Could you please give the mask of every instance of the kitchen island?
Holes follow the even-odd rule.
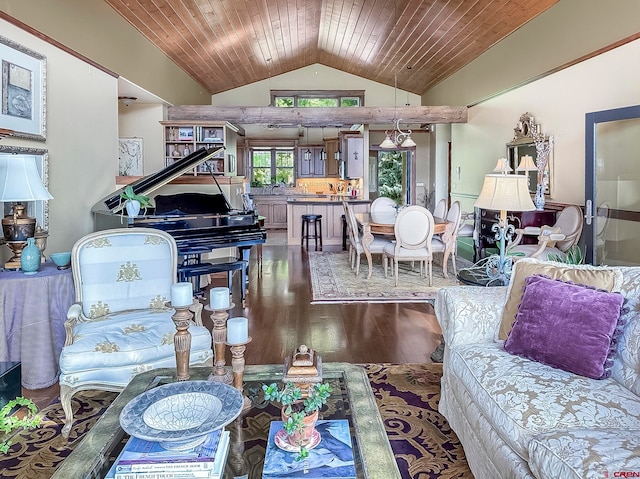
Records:
[[[306,196],[291,196],[287,198],[287,237],[289,245],[300,245],[301,239],[302,221],[300,217],[304,214],[317,214],[322,215],[322,237],[323,245],[342,245],[342,216],[344,212],[342,201],[346,199],[352,207],[355,213],[363,213],[369,211],[371,200],[355,198],[344,195],[310,195]]]

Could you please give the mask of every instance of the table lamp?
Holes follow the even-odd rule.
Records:
[[[512,172],[513,170],[510,166],[507,159],[505,158],[501,158],[497,161],[496,165],[493,170],[495,172],[505,174]]]
[[[15,202],[12,208],[12,213],[2,218],[3,238],[14,254],[5,264],[4,267],[10,269],[20,268],[20,257],[23,249],[27,243],[27,239],[35,235],[36,220],[26,215],[26,205],[22,202],[48,200],[53,198],[44,185],[37,169],[34,157],[27,155],[1,155],[0,160],[0,202]]]
[[[501,282],[504,286],[508,283],[511,271],[512,261],[505,259],[505,242],[511,239],[515,230],[513,225],[508,224],[507,217],[507,211],[534,211],[535,207],[531,199],[527,183],[527,177],[520,175],[496,174],[486,174],[480,194],[474,205],[477,208],[500,211],[499,222],[491,226],[499,245],[499,255],[490,257],[486,264],[486,274],[492,282]]]
[[[524,171],[527,179],[527,185],[529,185],[529,171],[535,171],[538,169],[531,156],[530,155],[526,155],[521,157],[521,161],[515,171]]]

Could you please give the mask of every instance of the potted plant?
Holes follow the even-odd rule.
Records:
[[[120,195],[121,200],[125,201],[125,206],[127,213],[129,217],[136,217],[138,214],[141,208],[146,208],[145,209],[151,205],[149,197],[144,195],[135,194],[131,185],[128,185]]]
[[[276,383],[262,386],[266,400],[273,400],[279,402],[282,406],[283,429],[286,433],[290,445],[301,448],[295,460],[300,460],[308,457],[307,446],[311,440],[320,409],[327,401],[332,391],[331,386],[327,383],[316,383],[308,389],[308,397],[302,399],[302,390],[292,382],[287,382],[283,388],[279,389]]]
[[[9,402],[0,409],[0,432],[4,433],[5,437],[13,431],[19,428],[26,428],[30,429],[39,426],[41,422],[41,418],[36,416],[37,408],[32,401],[23,397],[17,397]],[[2,439],[0,442],[0,453],[6,454],[11,445],[11,441]],[[23,406],[27,408],[26,415],[12,414],[13,409],[17,406]]]

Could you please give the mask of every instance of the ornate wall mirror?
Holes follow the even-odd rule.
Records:
[[[551,179],[553,148],[553,138],[543,134],[540,124],[536,124],[533,115],[527,112],[521,116],[514,130],[514,138],[506,144],[507,150],[506,156],[510,166],[516,174],[524,174],[529,176],[529,189],[531,193],[535,193],[539,183],[543,184],[543,191],[546,196],[551,196]]]

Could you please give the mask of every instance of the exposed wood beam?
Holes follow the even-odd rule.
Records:
[[[325,126],[337,126],[357,124],[383,124],[392,123],[396,119],[401,119],[403,123],[435,124],[454,123],[467,123],[467,107],[459,106],[380,107],[310,108],[252,107],[235,107],[199,105],[168,106],[168,120],[173,121],[181,120],[202,121],[226,121],[238,124],[260,124],[299,125],[312,127]]]

